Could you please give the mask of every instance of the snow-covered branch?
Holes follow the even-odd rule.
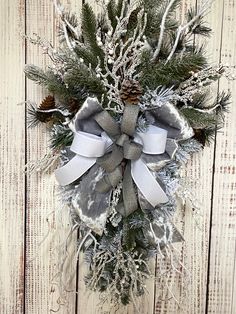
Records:
[[[166,8],[166,9],[162,18],[161,24],[160,27],[160,34],[157,47],[153,55],[153,61],[158,57],[161,47],[163,40],[165,28],[165,25],[168,14],[171,8],[175,2],[177,0],[171,0]]]

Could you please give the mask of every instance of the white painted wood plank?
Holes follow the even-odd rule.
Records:
[[[179,217],[175,215],[177,226],[183,235],[186,241],[182,246],[178,246],[182,256],[182,262],[189,271],[189,278],[184,278],[189,280],[187,287],[183,289],[181,277],[171,277],[170,282],[173,286],[172,290],[180,304],[180,306],[172,299],[168,299],[166,290],[163,290],[162,297],[167,299],[161,302],[157,302],[156,309],[156,313],[177,313],[181,314],[186,313],[198,313],[200,314],[205,312],[207,283],[208,253],[208,246],[210,219],[212,183],[213,159],[214,146],[204,148],[203,152],[195,156],[190,160],[185,173],[187,177],[194,180],[193,190],[201,205],[201,216],[193,216],[191,208],[187,206]],[[221,32],[220,23],[222,12],[222,1],[215,1],[210,12],[205,19],[213,29],[213,33],[211,38],[207,39],[206,54],[210,63],[218,63],[220,55],[220,44]],[[196,2],[187,0],[182,2],[182,7],[180,17],[183,13],[183,7],[185,12],[191,3],[193,6]],[[217,85],[212,89],[212,93],[216,95]]]
[[[235,268],[236,220],[236,176],[235,172],[236,160],[236,126],[235,122],[236,116],[236,107],[235,96],[236,82],[228,82],[225,80],[221,80],[220,85],[221,90],[230,90],[232,94],[232,102],[229,112],[226,117],[224,129],[217,135],[215,165],[214,193],[213,202],[212,224],[211,237],[210,272],[209,295],[208,313],[222,313],[227,314],[236,312]],[[224,64],[228,63],[234,67],[236,63],[236,41],[235,34],[236,2],[233,0],[225,0],[222,10],[223,16],[223,27],[222,50],[221,60]]]
[[[0,154],[0,163],[1,167],[0,182],[0,313],[4,314],[13,313],[23,313],[24,301],[24,172],[23,174],[24,166],[25,151],[24,140],[24,124],[25,120],[24,109],[24,105],[16,105],[24,101],[25,97],[23,68],[24,64],[25,53],[24,40],[21,35],[24,30],[24,1],[18,0],[7,0],[0,2],[0,36],[1,40],[0,59],[0,143],[1,147]]]
[[[68,230],[67,221],[62,212],[61,205],[56,196],[56,189],[54,175],[36,174],[28,177],[27,236],[27,246],[26,299],[26,312],[31,314],[42,313],[48,313],[51,311],[57,311],[70,314],[75,311],[75,288],[76,276],[72,277],[72,282],[68,289],[74,291],[63,294],[60,294],[58,285],[54,277],[58,270],[57,265],[59,257],[56,248],[60,241],[65,241]],[[53,43],[57,41],[55,30],[56,27],[55,12],[52,2],[47,0],[43,1],[27,0],[27,34],[31,36],[34,32]],[[34,129],[29,129],[27,138],[28,156],[28,160],[37,160],[48,152],[48,137],[46,133],[46,126],[42,125]],[[28,43],[27,50],[27,63],[31,63],[36,65],[45,67],[49,60],[43,54],[41,49]],[[27,81],[27,99],[40,103],[47,92],[38,87],[33,82]],[[72,260],[66,265],[64,278],[69,278],[75,269],[75,261]],[[42,245],[40,243],[48,231],[48,226],[51,232],[48,237]],[[47,217],[49,221],[49,227],[47,221]]]

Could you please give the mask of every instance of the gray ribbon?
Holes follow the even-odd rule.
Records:
[[[139,159],[142,153],[142,145],[134,142],[130,138],[134,134],[140,107],[133,105],[126,105],[124,111],[120,129],[117,123],[108,112],[104,111],[100,112],[93,117],[98,124],[112,139],[114,143],[111,148],[111,151],[104,155],[104,156],[97,159],[97,164],[101,166],[107,173],[96,185],[95,190],[101,193],[106,193],[111,189],[117,185],[122,178],[121,163],[124,158],[130,161]],[[123,187],[122,191],[123,195],[123,204],[119,206],[121,215],[127,216],[138,209],[138,202],[131,174],[131,169],[130,162],[128,162],[125,169],[123,177]]]

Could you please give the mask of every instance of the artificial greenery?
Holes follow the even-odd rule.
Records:
[[[146,118],[148,110],[160,108],[163,103],[170,102],[181,116],[185,117],[193,131],[193,138],[179,142],[175,157],[163,168],[155,172],[157,179],[162,182],[170,201],[155,208],[140,208],[127,217],[122,217],[112,204],[103,235],[92,233],[74,211],[74,197],[78,194],[80,181],[76,181],[66,187],[61,188],[62,198],[70,208],[74,231],[80,228],[79,250],[83,247],[89,268],[86,283],[91,289],[112,294],[112,298],[126,304],[145,292],[144,280],[151,276],[148,264],[149,257],[157,253],[162,257],[162,248],[168,250],[172,242],[182,238],[171,224],[169,218],[176,209],[176,201],[172,194],[177,193],[176,182],[181,185],[179,171],[181,164],[187,161],[190,155],[215,138],[216,131],[222,126],[224,115],[229,103],[230,95],[225,93],[218,94],[214,101],[208,98],[210,84],[220,78],[225,73],[223,65],[216,68],[208,66],[203,47],[196,45],[196,36],[209,36],[211,30],[203,18],[206,9],[206,5],[199,9],[193,8],[187,12],[185,24],[181,24],[175,17],[176,8],[180,5],[181,0],[139,0],[134,7],[126,0],[110,0],[97,16],[87,1],[82,7],[81,17],[67,12],[58,5],[62,25],[59,31],[62,47],[56,51],[49,46],[43,46],[54,64],[45,70],[33,65],[26,66],[25,73],[29,79],[46,88],[55,100],[55,108],[41,112],[40,108],[30,107],[29,114],[32,126],[40,122],[47,123],[50,134],[50,147],[53,152],[66,149],[71,145],[74,134],[70,127],[74,120],[81,106],[88,97],[96,97],[101,105],[119,122],[127,101],[133,100],[133,104],[140,104],[141,111],[138,128],[144,130],[149,126]],[[118,204],[121,200],[121,189],[118,185],[112,192],[111,202]],[[156,232],[159,241],[152,239],[150,235]],[[170,185],[174,191],[169,192]],[[81,25],[77,21],[81,18]]]

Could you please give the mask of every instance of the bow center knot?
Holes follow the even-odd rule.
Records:
[[[142,145],[133,141],[125,141],[123,147],[124,158],[130,160],[135,160],[139,159],[142,153],[143,147]]]

